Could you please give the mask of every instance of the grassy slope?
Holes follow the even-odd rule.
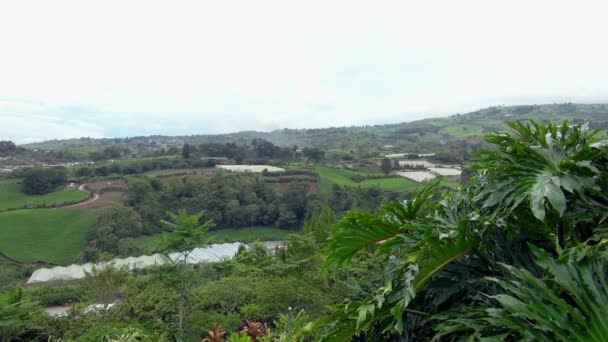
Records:
[[[0,184],[0,210],[11,208],[20,208],[27,205],[47,205],[67,203],[73,203],[82,201],[88,198],[88,193],[77,189],[65,189],[42,195],[29,195],[21,192],[21,184],[11,183],[9,184]]]
[[[0,250],[13,258],[25,262],[36,260],[46,261],[59,264],[69,264],[75,260],[86,242],[86,236],[95,222],[95,216],[90,212],[73,209],[29,209],[0,213]]]
[[[242,243],[252,242],[257,240],[264,241],[277,241],[284,240],[291,231],[281,229],[273,227],[256,226],[236,229],[224,229],[208,232],[209,243],[244,242]],[[129,244],[145,254],[150,254],[165,250],[164,243],[164,234],[158,234],[147,237],[138,239],[132,239]]]
[[[321,192],[327,192],[331,191],[331,187],[335,184],[343,186],[358,186],[366,188],[377,186],[390,191],[409,191],[414,189],[418,186],[415,182],[402,178],[396,178],[376,179],[366,180],[359,183],[352,181],[350,177],[357,175],[378,175],[374,173],[359,172],[345,169],[340,169],[323,166],[317,166],[315,169],[319,174],[321,181]]]

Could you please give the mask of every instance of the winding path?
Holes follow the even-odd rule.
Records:
[[[59,207],[60,208],[75,208],[94,202],[100,198],[100,195],[96,193],[92,193],[93,195],[94,196],[82,202],[77,203]],[[82,191],[88,191],[84,188],[86,187],[86,183],[81,185],[80,185],[78,189]]]

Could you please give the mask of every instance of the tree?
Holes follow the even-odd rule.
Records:
[[[0,141],[0,156],[7,156],[14,155],[17,151],[17,147],[14,142],[10,141]]]
[[[119,296],[123,289],[123,287],[126,283],[128,278],[128,270],[126,266],[117,267],[114,263],[107,261],[92,266],[91,272],[85,274],[85,280],[84,280],[86,292],[85,299],[93,302],[102,304],[104,310],[107,310],[110,304],[114,302]]]
[[[383,158],[381,164],[381,169],[383,173],[388,174],[392,169],[392,164],[390,159],[388,158]]]
[[[305,157],[309,160],[311,160],[317,162],[321,161],[324,157],[325,153],[325,151],[319,148],[310,148],[306,147],[302,151]]]
[[[58,189],[58,188],[67,184],[67,172],[65,168],[34,168],[26,172],[23,182],[22,189],[24,193],[38,195],[49,193]]]
[[[178,251],[182,256],[181,260],[183,264],[178,261],[174,264],[175,275],[178,277],[173,285],[179,293],[179,317],[178,328],[181,336],[183,336],[185,311],[184,304],[189,290],[190,284],[188,280],[192,278],[189,275],[192,270],[191,264],[188,263],[188,256],[195,248],[204,244],[204,237],[209,228],[213,227],[213,221],[209,220],[200,225],[200,218],[206,213],[202,211],[195,215],[188,215],[185,210],[181,210],[176,213],[167,212],[171,221],[162,221],[169,231],[167,238],[167,246],[170,251]]]
[[[185,143],[182,148],[182,155],[184,159],[190,159],[193,152],[193,146],[187,143]]]

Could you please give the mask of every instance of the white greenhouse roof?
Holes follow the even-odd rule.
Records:
[[[241,172],[261,172],[266,170],[270,172],[281,172],[286,170],[283,168],[267,165],[216,165],[216,168],[223,169],[230,171]]]
[[[444,168],[436,167],[433,167],[429,168],[430,171],[438,174],[444,176],[458,176],[462,174],[462,170],[461,169],[453,168]]]
[[[436,178],[436,177],[433,173],[426,171],[412,171],[408,172],[397,172],[396,174],[400,176],[404,177],[417,182],[421,182],[432,179]]]
[[[75,264],[65,267],[59,266],[51,268],[42,268],[35,271],[26,283],[31,284],[59,281],[66,281],[80,279],[84,278],[86,274],[91,272],[93,263],[80,264],[82,265]],[[225,259],[234,257],[242,244],[238,242],[233,243],[214,244],[204,247],[194,249],[188,256],[188,263],[215,262]],[[155,254],[150,256],[130,257],[122,259],[120,258],[114,259],[108,263],[113,263],[116,266],[126,266],[129,270],[146,268],[152,266],[165,264],[170,260],[174,262],[183,260],[183,253],[170,253],[167,257],[161,254]],[[100,263],[98,267],[103,267],[106,263]]]
[[[231,258],[235,256],[239,248],[242,244],[238,242],[233,243],[215,244],[204,247],[194,249],[188,256],[186,261],[190,264],[195,264],[203,262],[213,262],[220,261],[227,258]],[[184,253],[171,253],[167,256],[174,262],[184,261]]]

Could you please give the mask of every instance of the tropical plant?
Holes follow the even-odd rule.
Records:
[[[608,273],[608,254],[603,248],[583,246],[567,249],[556,260],[544,250],[531,246],[537,258],[537,264],[545,270],[544,276],[539,278],[527,270],[502,264],[510,277],[500,279],[492,277],[487,280],[497,283],[503,293],[487,296],[492,299],[491,306],[466,309],[435,317],[440,322],[435,328],[438,332],[436,340],[447,334],[461,333],[474,340],[485,339],[543,341],[608,341],[608,283],[605,278]]]
[[[424,317],[431,315],[419,309],[421,303],[416,301],[419,294],[436,275],[452,264],[456,263],[476,250],[487,227],[492,224],[496,226],[500,225],[496,218],[483,216],[469,201],[467,197],[457,193],[446,195],[442,201],[433,201],[434,192],[438,185],[433,184],[424,188],[405,202],[392,202],[384,205],[378,212],[354,211],[347,213],[335,227],[335,231],[327,247],[328,255],[325,265],[339,265],[348,261],[361,251],[371,251],[378,255],[382,255],[384,261],[383,284],[360,300],[352,300],[335,313],[332,324],[325,318],[324,327],[332,327],[325,335],[342,336],[342,340],[348,340],[353,332],[360,330],[369,331],[379,328],[381,334],[392,332],[403,333],[405,327],[404,318],[406,314]]]
[[[242,332],[243,333],[250,337],[252,342],[258,342],[262,337],[266,335],[266,328],[262,323],[253,321],[246,321],[246,324]]]
[[[473,166],[479,175],[476,181],[478,191],[474,200],[486,207],[512,214],[519,206],[527,206],[538,223],[546,225],[553,229],[561,248],[565,247],[565,239],[570,236],[574,245],[590,237],[590,235],[571,234],[567,236],[566,226],[573,227],[582,220],[591,221],[595,224],[606,219],[607,199],[601,192],[598,182],[602,174],[601,170],[606,162],[608,140],[602,139],[599,130],[589,130],[588,125],[571,125],[566,121],[560,126],[550,123],[545,125],[532,121],[531,123],[517,122],[507,122],[514,132],[499,132],[488,135],[486,140],[496,146],[496,150],[481,151],[478,155],[479,160]],[[578,206],[573,220],[564,220],[569,202],[571,207]],[[595,205],[604,209],[601,214],[592,209]],[[596,214],[589,217],[589,213]]]
[[[208,333],[208,337],[204,338],[201,342],[223,342],[225,337],[227,333],[223,330],[221,325],[219,326],[215,325],[214,323],[211,329]]]
[[[288,314],[281,313],[277,316],[277,320],[274,321],[275,329],[275,339],[279,341],[288,342],[297,342],[303,340],[302,334],[306,325],[310,320],[310,316],[303,310],[301,310],[294,315],[290,306]]]
[[[248,335],[234,332],[228,336],[227,342],[252,342],[252,339]]]
[[[509,124],[514,132],[490,134],[487,139],[496,149],[481,152],[474,167],[478,174],[459,190],[450,193],[436,194],[436,185],[426,187],[405,202],[390,202],[376,212],[350,211],[335,225],[327,247],[326,266],[341,266],[362,253],[369,253],[379,260],[380,279],[373,288],[360,291],[343,304],[334,307],[331,315],[320,319],[307,326],[308,331],[318,330],[325,340],[346,341],[359,332],[363,340],[369,338],[409,340],[433,337],[432,326],[443,313],[470,307],[492,308],[505,298],[505,293],[515,288],[506,285],[523,281],[516,277],[539,278],[548,259],[541,259],[536,265],[531,247],[540,254],[537,245],[555,253],[566,247],[585,243],[590,246],[598,243],[605,236],[608,198],[602,191],[608,184],[606,173],[608,151],[599,131],[589,131],[586,125],[575,126],[516,122]],[[536,291],[538,310],[551,310],[548,300],[549,292]],[[448,329],[439,331],[446,338],[458,337],[461,331]],[[553,294],[566,303],[573,300],[560,291]],[[590,301],[589,310],[601,310],[602,306]],[[575,269],[571,259],[563,265]],[[507,279],[503,281],[491,281],[487,279]],[[555,286],[553,278],[549,286]]]

